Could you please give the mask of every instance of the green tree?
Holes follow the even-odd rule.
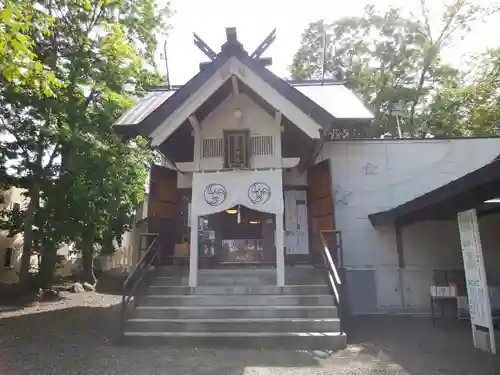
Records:
[[[475,61],[471,63],[472,69],[453,85],[449,85],[438,92],[434,99],[423,114],[422,119],[428,132],[440,136],[496,136],[500,135],[500,78],[500,49],[494,49],[485,52],[476,57]]]
[[[422,126],[414,121],[420,115],[440,87],[446,86],[458,80],[460,72],[442,62],[441,53],[451,40],[461,32],[466,32],[477,19],[496,12],[496,8],[476,6],[472,1],[454,0],[443,8],[442,15],[443,22],[436,36],[431,24],[431,16],[426,3],[421,0],[422,17],[403,13],[400,9],[391,8],[384,12],[377,11],[373,5],[367,6],[363,15],[358,17],[344,17],[330,24],[320,21],[310,24],[302,36],[301,46],[295,55],[290,69],[293,77],[297,79],[319,78],[322,74],[323,64],[323,44],[326,39],[324,72],[325,76],[346,79],[365,102],[370,105],[375,115],[372,131],[372,135],[379,135],[388,132],[396,134],[396,126],[395,119],[389,115],[393,105],[403,100],[409,108],[409,115],[403,124],[403,132],[414,135],[423,131]]]
[[[60,86],[61,82],[56,79],[54,73],[47,69],[39,60],[34,49],[35,45],[31,35],[36,34],[50,35],[50,29],[53,19],[34,6],[34,2],[30,0],[1,0],[0,5],[0,73],[6,81],[13,85],[27,85],[45,95],[52,95],[54,86]]]
[[[422,61],[421,51],[425,44],[421,24],[414,20],[404,16],[399,9],[390,9],[385,12],[380,12],[373,6],[367,6],[363,15],[359,17],[344,17],[330,24],[319,21],[311,24],[302,36],[301,47],[294,57],[291,67],[292,76],[297,79],[319,78],[322,73],[323,56],[322,45],[326,41],[324,72],[326,77],[333,77],[347,80],[355,91],[373,110],[375,117],[371,134],[376,135],[395,131],[396,125],[393,118],[388,114],[392,104],[401,100],[411,100],[414,96],[414,77],[418,74]]]
[[[64,84],[54,89],[54,96],[42,98],[26,84],[24,91],[13,87],[4,79],[0,85],[0,115],[4,131],[9,136],[2,140],[0,151],[4,167],[2,179],[25,190],[30,202],[24,211],[22,228],[24,237],[21,277],[27,275],[30,254],[37,239],[73,240],[80,244],[92,237],[82,229],[91,227],[93,216],[84,221],[80,211],[81,205],[76,204],[72,194],[78,191],[78,197],[93,206],[98,195],[94,189],[83,190],[76,187],[85,185],[94,186],[105,182],[121,184],[120,180],[109,176],[116,176],[116,171],[104,170],[97,174],[87,173],[87,163],[95,166],[95,160],[114,160],[118,155],[123,158],[122,167],[137,159],[137,147],[129,142],[119,146],[121,139],[110,130],[114,120],[133,103],[133,98],[141,95],[148,86],[160,83],[164,79],[157,72],[154,60],[158,35],[167,30],[166,23],[170,14],[169,6],[154,0],[38,0],[36,5],[54,20],[48,33],[30,33],[37,60]],[[101,220],[92,235],[93,240],[100,238],[107,219],[110,227],[126,229],[126,225],[117,226],[112,212],[104,211],[112,206],[103,205],[101,213]],[[137,172],[133,186],[142,185],[141,174]],[[133,190],[117,189],[112,193],[131,194]],[[135,202],[135,198],[119,196],[123,202]],[[120,238],[119,229],[113,236]],[[80,172],[87,179],[84,184]],[[137,168],[146,168],[140,162]],[[68,215],[77,219],[69,221]]]
[[[416,111],[425,96],[424,93],[426,83],[432,75],[432,71],[437,61],[439,61],[442,50],[448,46],[457,35],[469,32],[474,24],[481,21],[485,21],[488,17],[500,11],[500,6],[492,4],[487,6],[479,4],[474,0],[449,0],[444,3],[439,15],[440,22],[437,28],[433,27],[431,20],[437,17],[433,17],[427,0],[420,0],[420,8],[422,15],[424,26],[424,32],[426,43],[422,51],[423,64],[420,68],[416,88],[409,113],[409,125],[412,129],[415,125]]]
[[[144,186],[148,175],[147,170],[153,159],[153,154],[146,139],[137,138],[133,143],[124,143],[112,133],[112,129],[108,128],[102,138],[100,147],[90,144],[80,143],[75,153],[74,165],[69,172],[69,179],[70,183],[65,202],[74,214],[65,221],[70,238],[82,252],[84,280],[91,283],[95,281],[93,270],[93,261],[96,248],[105,253],[111,252],[120,245],[123,234],[130,229],[137,205],[144,199]]]

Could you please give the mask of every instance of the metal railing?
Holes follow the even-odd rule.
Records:
[[[321,254],[322,254],[323,261],[327,274],[327,278],[328,284],[334,297],[334,301],[338,309],[341,320],[342,322],[343,308],[342,304],[343,296],[343,283],[338,270],[332,258],[331,250],[325,237],[328,234],[333,234],[335,237],[335,244],[336,256],[341,258],[342,256],[341,252],[336,251],[341,248],[340,231],[334,230],[320,230],[320,235],[323,247]],[[341,332],[343,332],[342,325],[341,326]]]
[[[127,309],[133,297],[136,297],[136,292],[145,280],[145,276],[147,275],[150,268],[158,258],[158,252],[157,245],[159,237],[157,233],[156,236],[145,252],[143,254],[138,263],[124,282],[123,286],[120,322],[120,334],[123,335]]]

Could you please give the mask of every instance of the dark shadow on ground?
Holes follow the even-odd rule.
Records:
[[[52,303],[63,300],[66,298],[60,295],[54,290],[45,293],[37,291],[34,287],[27,290],[22,288],[17,284],[0,284],[0,313],[11,311],[22,310],[38,303]]]
[[[122,295],[123,290],[123,286],[126,276],[122,275],[112,275],[104,273],[98,278],[96,285],[96,291],[101,294]]]
[[[175,348],[175,344],[154,346],[141,346],[117,345],[116,340],[118,331],[119,305],[105,308],[79,306],[57,310],[4,318],[0,318],[0,375],[47,374],[61,375],[92,374],[119,374],[123,375],[156,374],[180,375],[185,374],[208,374],[213,375],[230,374],[241,375],[248,372],[248,367],[316,367],[319,363],[311,353],[303,352],[220,349],[196,348]]]
[[[23,309],[27,307],[32,306],[36,303],[48,303],[63,300],[64,296],[56,294],[71,290],[72,285],[78,280],[71,277],[66,278],[57,278],[54,282],[52,287],[48,290],[43,291],[35,287],[31,287],[26,290],[17,284],[10,284],[0,283],[0,312],[10,311]],[[95,287],[97,292],[101,294],[118,295],[122,295],[123,288],[123,284],[125,280],[125,276],[121,275],[116,275],[102,274],[98,280]]]
[[[408,374],[415,375],[446,374],[461,375],[496,375],[500,374],[500,355],[493,355],[473,348],[471,329],[469,321],[460,321],[450,318],[439,320],[433,325],[431,319],[427,317],[393,316],[361,316],[350,319],[348,340],[353,350],[357,350],[359,356],[377,356],[391,362],[399,364]]]
[[[349,348],[335,353],[325,352],[307,352],[276,350],[251,350],[196,348],[175,348],[175,341],[168,345],[126,346],[117,344],[120,296],[83,293],[69,296],[67,300],[55,303],[50,307],[32,307],[16,313],[0,313],[0,374],[5,375],[51,374],[55,375],[104,374],[136,375],[141,374],[196,375],[239,375],[248,374],[283,375],[370,374],[399,375],[500,375],[500,356],[492,356],[472,348],[471,332],[467,322],[438,321],[434,327],[428,318],[394,317],[358,317],[350,321]],[[51,307],[52,311],[42,311]]]

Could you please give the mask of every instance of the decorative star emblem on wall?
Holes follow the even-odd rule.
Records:
[[[352,194],[352,191],[347,191],[343,189],[340,185],[334,185],[333,190],[334,200],[335,204],[339,204],[342,205],[347,206],[349,202],[349,198]]]
[[[378,166],[370,162],[369,162],[362,166],[363,172],[364,170],[365,175],[376,175],[376,174],[378,167]]]

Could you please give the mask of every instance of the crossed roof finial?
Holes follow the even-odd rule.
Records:
[[[276,38],[276,29],[273,29],[271,32],[258,46],[249,56],[253,59],[260,62],[265,66],[268,66],[272,64],[272,58],[261,58],[262,54],[272,45]],[[221,53],[228,53],[230,54],[235,51],[244,51],[242,44],[238,40],[237,35],[237,31],[235,27],[226,28],[226,42],[221,47]],[[194,44],[212,61],[208,62],[204,62],[200,64],[200,69],[217,58],[218,54],[211,48],[195,33],[193,33],[194,39]]]

